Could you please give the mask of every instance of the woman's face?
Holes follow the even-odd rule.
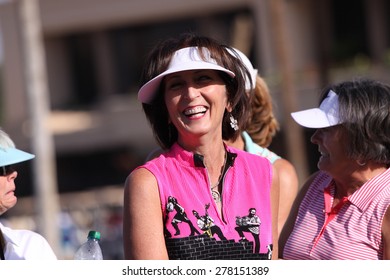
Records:
[[[347,147],[348,143],[347,138],[345,131],[341,125],[338,125],[325,128],[317,129],[311,138],[311,142],[318,145],[318,149],[321,155],[317,164],[317,167],[321,170],[326,172],[330,174],[334,177],[337,177],[345,172],[348,172],[351,168],[351,160],[347,154]]]
[[[166,76],[164,82],[165,101],[169,115],[170,121],[174,124],[178,131],[179,135],[179,141],[185,141],[210,133],[218,133],[222,136],[222,121],[225,109],[227,108],[227,97],[226,86],[216,70],[190,70],[174,73]]]
[[[0,215],[2,214],[15,205],[17,201],[17,197],[15,195],[15,189],[16,189],[14,180],[15,180],[17,176],[17,172],[13,170],[13,172],[9,174],[4,176],[0,176]]]

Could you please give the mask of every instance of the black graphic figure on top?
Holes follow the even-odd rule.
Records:
[[[198,212],[195,210],[192,211],[194,216],[197,218],[197,223],[198,227],[210,237],[213,237],[215,233],[219,238],[221,240],[226,240],[226,239],[221,230],[218,226],[214,224],[214,220],[209,216],[208,211],[207,211],[210,206],[211,205],[209,203],[205,205],[205,214],[204,216],[200,216]]]
[[[165,214],[163,219],[164,221],[164,236],[167,238],[171,238],[172,236],[172,235],[169,231],[166,226],[166,222],[168,221],[169,216],[169,212],[173,211],[167,208],[166,209],[166,216]],[[167,206],[168,208],[168,203]]]
[[[238,233],[241,238],[241,240],[246,240],[245,236],[243,232],[250,232],[252,235],[254,239],[255,243],[255,248],[254,252],[259,254],[260,250],[260,240],[259,236],[260,232],[260,227],[261,223],[260,219],[256,214],[256,210],[255,208],[251,208],[249,209],[249,213],[247,216],[239,217],[241,216],[236,217],[236,223],[237,227],[235,229]]]
[[[169,196],[168,199],[167,207],[166,208],[168,212],[171,212],[176,211],[176,213],[171,223],[173,227],[174,227],[176,231],[174,235],[176,236],[180,235],[180,230],[178,224],[184,222],[188,224],[191,230],[190,236],[192,236],[196,234],[200,234],[200,232],[195,228],[190,219],[188,219],[187,215],[185,212],[184,208],[180,205],[175,197]]]

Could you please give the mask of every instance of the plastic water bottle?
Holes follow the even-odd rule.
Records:
[[[103,260],[103,257],[101,249],[99,244],[100,238],[100,232],[96,231],[90,231],[88,234],[87,241],[81,245],[79,249],[77,250],[75,255],[74,258],[76,260]]]

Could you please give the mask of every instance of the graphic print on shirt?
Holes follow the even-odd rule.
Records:
[[[255,247],[254,252],[259,254],[260,250],[260,228],[261,222],[260,218],[256,215],[256,209],[254,208],[250,208],[249,211],[248,215],[244,216],[237,216],[236,219],[236,223],[237,227],[235,227],[235,229],[238,233],[241,239],[241,241],[244,241],[248,239],[244,236],[244,232],[246,232],[250,233],[253,237],[255,243]]]
[[[179,225],[183,222],[187,224],[190,228],[191,231],[190,236],[192,236],[196,234],[200,234],[200,233],[194,226],[189,218],[188,218],[184,208],[180,205],[175,197],[169,196],[168,198],[168,202],[166,206],[167,212],[171,212],[176,211],[176,213],[171,222],[172,225],[176,231],[174,235],[176,236],[180,235],[180,230]],[[167,235],[171,235],[169,232],[165,234]],[[169,230],[165,229],[163,229],[167,232]]]
[[[224,228],[216,222],[209,212],[211,205],[210,201],[204,204],[204,210],[197,209],[187,210],[192,212],[192,215],[188,216],[184,208],[174,196],[168,196],[164,218],[164,223],[165,241],[169,259],[235,259],[239,260],[252,259],[271,259],[272,255],[272,243],[267,246],[268,252],[260,253],[260,219],[256,214],[256,208],[250,208],[249,213],[245,216],[233,216],[235,219],[235,224]],[[246,239],[244,233],[250,234]]]
[[[205,205],[205,215],[202,216],[195,210],[192,211],[197,220],[197,224],[200,229],[211,238],[214,238],[214,234],[218,236],[219,240],[227,240],[223,234],[220,228],[216,225],[215,224],[213,219],[209,216],[208,211],[207,211],[210,206],[210,202]]]

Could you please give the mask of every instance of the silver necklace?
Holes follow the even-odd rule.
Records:
[[[218,189],[219,186],[223,177],[226,164],[227,158],[226,152],[225,151],[224,162],[224,163],[222,167],[221,172],[217,181],[218,182],[213,185],[210,185],[211,193],[213,198],[215,202],[216,203],[220,203],[222,199],[221,196],[221,194]]]
[[[219,191],[217,190],[219,189],[213,189],[218,186],[213,186],[215,187],[211,188],[212,196],[215,202],[216,203],[220,203],[221,201],[221,195]]]

